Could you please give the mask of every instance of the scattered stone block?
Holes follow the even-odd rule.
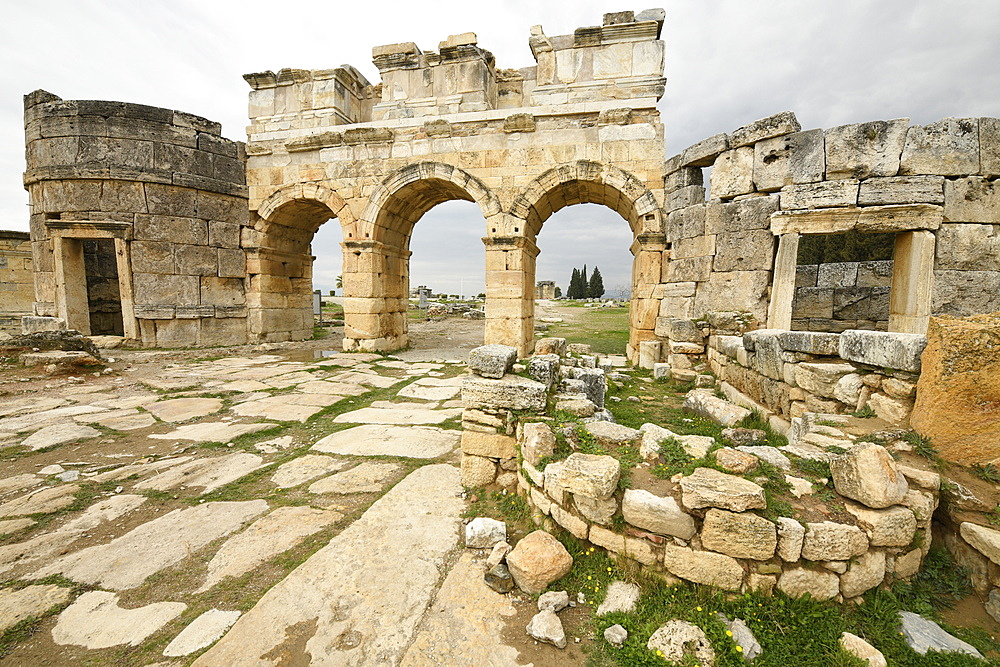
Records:
[[[887,663],[883,654],[870,644],[863,639],[851,633],[843,632],[839,640],[839,643],[843,650],[860,659],[867,662],[868,667],[887,667]]]
[[[715,451],[715,455],[716,463],[728,472],[740,475],[745,474],[758,467],[759,461],[757,457],[728,447],[724,447]]]
[[[672,620],[659,628],[653,633],[647,643],[647,649],[656,652],[670,663],[679,664],[692,655],[701,665],[713,665],[715,661],[715,653],[705,633],[696,625],[680,620]]]
[[[550,337],[548,338],[542,338],[535,342],[535,355],[545,355],[554,354],[561,357],[565,355],[567,343],[565,338]]]
[[[514,363],[517,359],[517,348],[510,346],[498,344],[491,344],[478,347],[470,351],[468,366],[471,371],[481,376],[489,378],[501,378],[512,369]]]
[[[683,495],[682,501],[685,507],[693,509],[708,507],[715,507],[740,512],[750,509],[762,509],[767,507],[763,488],[753,482],[708,468],[698,468],[691,474],[679,480]]]
[[[503,563],[499,563],[488,569],[484,576],[484,580],[487,585],[496,592],[504,594],[514,590],[515,584],[508,567]]]
[[[566,575],[572,567],[573,559],[560,542],[544,531],[534,531],[520,540],[515,547],[507,556],[507,566],[518,587],[527,594],[541,593],[551,583]]]
[[[642,437],[642,433],[637,430],[614,423],[600,421],[587,423],[584,428],[596,439],[598,443],[615,447],[634,443]]]
[[[526,629],[529,636],[539,641],[551,644],[561,649],[566,647],[567,641],[564,629],[561,621],[554,611],[546,609],[533,616]]]
[[[539,598],[537,603],[537,607],[539,611],[549,610],[556,613],[569,606],[569,594],[565,591],[550,591],[542,594]]]
[[[517,376],[508,375],[501,379],[480,378],[471,376],[465,379],[462,386],[462,401],[466,408],[493,410],[502,409],[541,411],[545,409],[547,386],[541,383]]]
[[[851,446],[844,454],[833,458],[830,462],[832,476],[836,490],[841,495],[858,501],[869,507],[877,509],[885,508],[900,503],[908,490],[908,485],[904,476],[899,472],[891,455],[881,446],[871,443]]]
[[[506,524],[500,521],[483,517],[477,517],[465,526],[465,543],[467,548],[483,549],[487,548],[491,549],[497,544],[506,541],[507,535]]]
[[[733,426],[751,414],[750,410],[716,397],[712,391],[707,389],[695,389],[688,393],[683,404],[684,409],[726,426]]]
[[[628,637],[628,633],[622,625],[616,624],[607,628],[604,632],[604,637],[607,642],[616,648],[621,648]]]
[[[604,601],[597,608],[596,615],[599,616],[610,613],[618,612],[623,613],[630,613],[634,611],[640,597],[640,590],[637,585],[628,583],[621,581],[614,581],[609,584]]]
[[[900,610],[899,617],[901,625],[900,630],[910,648],[924,656],[931,650],[943,653],[962,653],[982,659],[982,654],[971,645],[957,638],[943,630],[937,623],[910,612]]]

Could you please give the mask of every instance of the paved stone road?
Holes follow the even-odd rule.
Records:
[[[126,655],[126,664],[201,665],[515,665],[517,652],[500,641],[502,618],[514,614],[509,602],[484,586],[478,564],[461,551],[462,493],[458,464],[460,365],[343,354],[313,361],[289,361],[275,353],[171,365],[161,371],[90,378],[14,399],[0,399],[0,449],[17,454],[0,480],[0,573],[0,631],[51,611],[33,638],[13,648],[11,664],[30,664],[43,654],[50,664],[109,664]],[[276,571],[286,553],[300,553],[298,566]],[[56,584],[24,584],[57,574]],[[312,539],[321,539],[311,551],[301,551]],[[87,593],[69,582],[91,586]]]

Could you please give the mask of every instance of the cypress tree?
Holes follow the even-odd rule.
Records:
[[[572,276],[569,283],[566,296],[570,299],[575,299],[579,298],[577,293],[579,288],[580,277],[578,269],[573,268]]]
[[[605,292],[603,281],[599,268],[596,265],[595,267],[589,281],[587,292],[587,296],[590,298],[601,298]]]
[[[577,298],[583,299],[588,298],[588,293],[589,281],[587,273],[587,268],[585,264],[580,274],[580,284],[579,295]]]

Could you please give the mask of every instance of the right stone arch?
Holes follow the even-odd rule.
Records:
[[[546,171],[529,183],[515,199],[510,208],[511,223],[495,233],[489,229],[484,242],[487,246],[487,342],[516,339],[521,341],[521,354],[530,353],[533,338],[535,263],[539,251],[535,240],[545,221],[555,212],[569,205],[584,203],[603,205],[617,212],[629,225],[633,239],[630,249],[633,255],[630,316],[629,357],[633,359],[640,341],[655,339],[655,322],[658,306],[652,295],[654,287],[659,283],[663,253],[666,247],[663,229],[663,213],[650,185],[615,165],[591,161],[579,161],[556,166]]]

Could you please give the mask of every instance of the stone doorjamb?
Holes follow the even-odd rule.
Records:
[[[87,336],[91,333],[86,273],[83,254],[83,241],[95,239],[113,239],[114,242],[125,339],[140,340],[138,324],[135,314],[130,248],[133,227],[130,223],[107,221],[91,221],[53,220],[45,222],[48,235],[53,240],[57,316],[64,319],[68,328],[78,330]]]

